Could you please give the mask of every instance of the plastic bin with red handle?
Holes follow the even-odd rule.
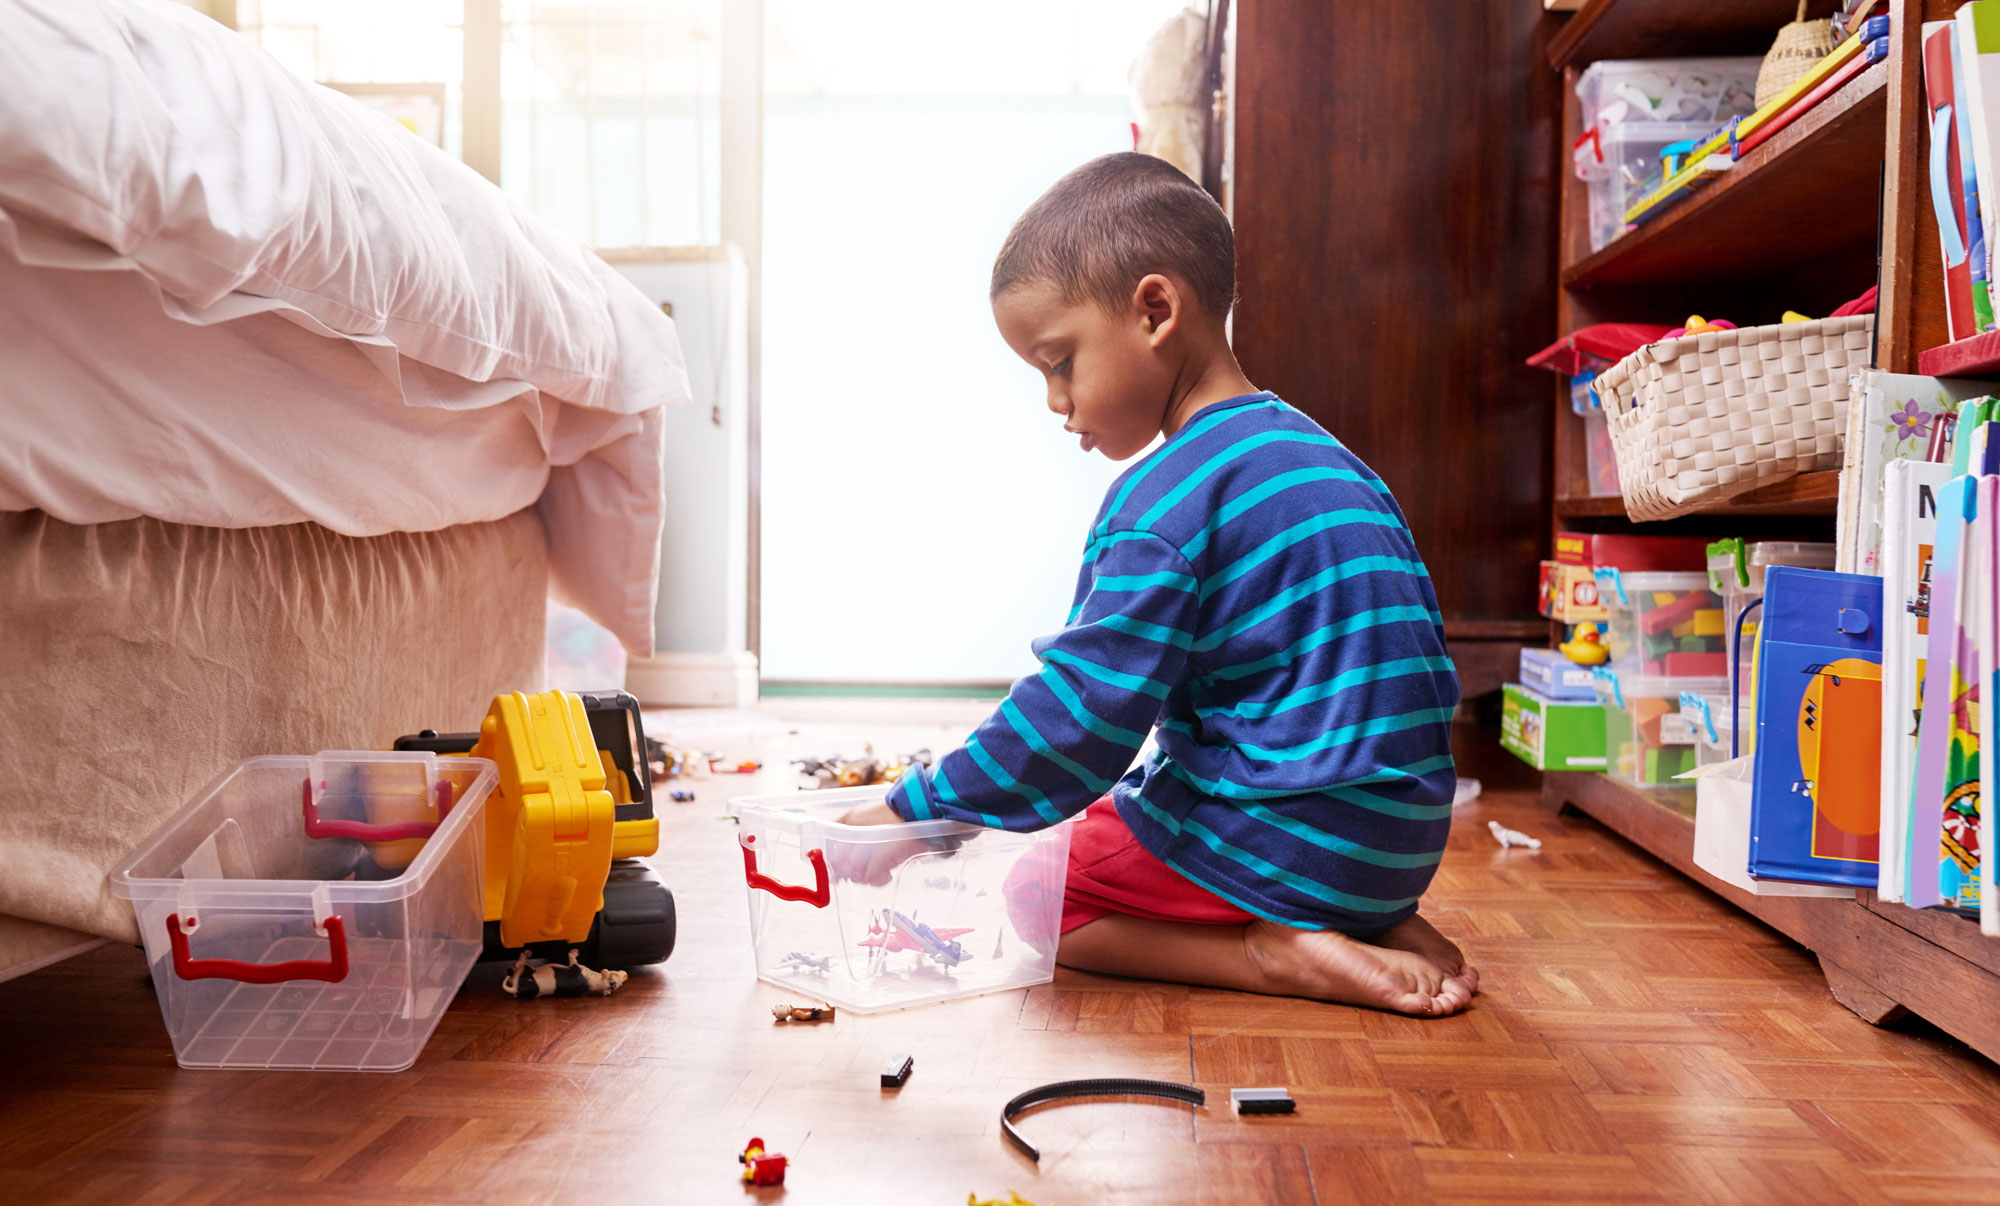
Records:
[[[852,827],[837,820],[851,809],[884,800],[887,787],[877,786],[735,799],[732,803],[748,898],[757,976],[808,997],[860,1013],[899,1009],[1049,982],[1052,978],[1066,877],[1069,828],[1067,823],[1027,834],[943,821]]]
[[[182,1067],[281,1068],[393,1071],[412,1065],[483,946],[481,814],[498,777],[491,761],[420,753],[327,751],[311,757],[262,757],[243,760],[206,787],[110,876],[113,891],[132,902],[166,1024]]]

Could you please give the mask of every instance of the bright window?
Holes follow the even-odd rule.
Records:
[[[1042,379],[1007,350],[994,328],[985,292],[993,257],[1014,218],[1065,171],[1097,155],[1132,148],[1126,71],[1145,38],[1183,5],[1182,0],[1039,0],[1001,5],[938,4],[927,0],[768,0],[763,251],[762,670],[766,679],[925,682],[1006,681],[1034,668],[1028,641],[1063,624],[1088,523],[1120,466],[1081,452],[1045,407]]]

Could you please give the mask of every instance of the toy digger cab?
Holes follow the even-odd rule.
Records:
[[[548,692],[497,695],[478,733],[439,734],[429,730],[396,740],[395,749],[487,757],[499,767],[499,787],[487,804],[484,901],[485,959],[512,959],[522,948],[561,961],[569,948],[581,949],[583,962],[603,967],[627,967],[665,961],[675,944],[676,922],[673,896],[642,859],[658,851],[658,831],[638,702],[625,691]]]

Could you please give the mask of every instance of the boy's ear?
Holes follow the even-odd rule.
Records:
[[[1149,344],[1156,348],[1177,329],[1184,301],[1178,286],[1168,277],[1155,273],[1143,277],[1135,288],[1133,296],[1133,310],[1144,326]]]

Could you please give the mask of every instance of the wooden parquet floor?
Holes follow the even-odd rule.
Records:
[[[1976,1201],[2000,1191],[2000,1074],[1935,1032],[1875,1031],[1832,1001],[1809,954],[1710,897],[1582,816],[1550,816],[1518,773],[1463,811],[1427,911],[1482,970],[1482,993],[1465,1015],[1427,1022],[1349,1008],[1060,972],[1052,985],[931,1008],[814,1026],[773,1026],[767,1008],[788,994],[752,979],[737,848],[719,808],[734,782],[699,784],[697,804],[668,807],[660,867],[680,902],[682,943],[668,965],[638,971],[617,998],[516,1003],[498,992],[499,966],[477,970],[412,1070],[395,1075],[186,1071],[175,1065],[139,952],[111,946],[0,987],[0,1200],[127,1203],[618,1202],[958,1203],[1015,1189],[1037,1203],[1803,1202]],[[1211,1093],[1207,1108],[1116,1100],[1047,1108],[1021,1124],[1045,1153],[1037,1168],[1001,1140],[996,1115],[1007,1097],[1045,1080],[1116,1075],[1195,1081]],[[833,749],[865,726],[810,716],[778,725],[758,745],[767,755]],[[794,1160],[784,1191],[743,1189],[734,1156],[754,1133]],[[1291,1117],[1238,1118],[1228,1110],[1229,1087],[1287,1084],[1300,1105]],[[882,749],[948,741],[964,724],[922,725],[906,711],[872,731]],[[1543,838],[1539,854],[1499,850],[1484,826],[1492,818]],[[876,1085],[884,1056],[911,1051],[916,1071],[899,1094]],[[1468,745],[1469,772],[1503,776],[1507,765]]]

